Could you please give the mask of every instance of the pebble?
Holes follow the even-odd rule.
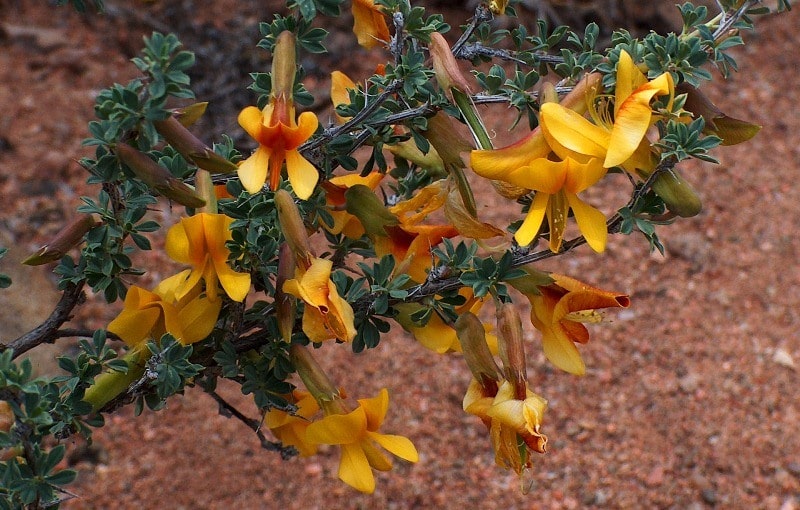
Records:
[[[698,388],[699,382],[699,377],[693,373],[689,373],[679,379],[678,384],[681,390],[685,393],[692,393]]]
[[[786,470],[794,476],[800,478],[800,462],[789,462],[786,466]]]
[[[708,488],[701,491],[701,497],[704,502],[710,505],[715,505],[718,501],[718,497],[716,491],[713,489]]]
[[[785,350],[781,348],[777,348],[773,353],[772,360],[779,365],[795,370],[796,366],[792,356]]]

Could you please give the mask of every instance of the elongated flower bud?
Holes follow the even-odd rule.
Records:
[[[197,195],[193,189],[174,176],[165,168],[161,166],[145,154],[125,143],[120,142],[114,147],[114,151],[121,162],[130,168],[139,179],[152,189],[164,196],[187,207],[194,208],[199,208],[205,205],[205,201]]]
[[[696,116],[702,116],[705,121],[704,134],[719,136],[722,140],[721,145],[732,145],[744,142],[754,137],[760,131],[761,126],[734,118],[728,116],[723,112],[706,96],[698,89],[687,83],[682,83],[676,86],[676,93],[686,93],[686,99],[684,109],[691,112]]]
[[[437,32],[432,32],[429,45],[429,49],[435,76],[440,86],[452,101],[452,90],[454,89],[466,94],[470,94],[470,85],[461,71],[458,65],[449,45],[443,36]]]
[[[173,109],[172,114],[183,126],[188,128],[200,119],[207,109],[208,102],[198,102],[184,107]]]
[[[500,371],[497,366],[487,344],[485,331],[481,322],[476,315],[470,312],[464,312],[457,320],[454,325],[457,336],[461,344],[465,361],[474,377],[484,390],[484,394],[493,395],[497,392]]]
[[[294,34],[288,31],[283,31],[278,35],[273,53],[272,72],[272,89],[271,96],[277,98],[291,99],[293,95],[294,81],[297,70],[296,59],[296,42]]]
[[[278,328],[284,341],[290,344],[294,326],[296,310],[296,297],[283,291],[283,286],[286,281],[295,277],[295,258],[288,243],[284,243],[280,246],[279,253],[274,304],[278,324]]]
[[[503,371],[506,380],[513,385],[516,399],[522,400],[526,399],[527,380],[522,323],[518,311],[513,303],[503,303],[497,310],[497,323],[499,332],[498,343],[499,355],[503,363]]]
[[[315,255],[310,245],[306,229],[298,208],[292,197],[286,190],[281,189],[275,192],[275,202],[277,209],[280,226],[286,240],[297,260],[306,270],[311,264],[311,258]]]
[[[326,412],[326,414],[331,414],[330,411],[341,414],[343,403],[340,398],[339,391],[306,347],[298,344],[294,344],[289,348],[290,359],[301,379],[309,392]],[[337,407],[341,409],[334,409]]]
[[[44,264],[58,260],[62,257],[72,248],[82,242],[84,235],[97,224],[93,217],[89,214],[81,214],[61,230],[51,242],[43,246],[35,253],[25,259],[22,263],[31,266]]]
[[[178,118],[172,116],[167,119],[153,122],[156,129],[172,147],[188,160],[203,169],[213,173],[231,173],[237,170],[237,165],[229,161],[216,153],[187,129]]]

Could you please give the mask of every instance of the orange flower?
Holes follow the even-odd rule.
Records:
[[[334,221],[333,226],[323,225],[326,230],[334,234],[343,233],[347,238],[358,239],[365,233],[365,229],[358,218],[345,210],[347,204],[345,194],[352,186],[363,185],[372,190],[376,188],[383,178],[383,173],[373,172],[364,177],[357,174],[350,174],[334,177],[322,184],[326,192],[326,201],[329,207],[329,211]]]
[[[273,98],[263,111],[253,106],[247,107],[239,114],[238,121],[242,128],[260,144],[255,152],[238,167],[238,175],[245,189],[250,193],[258,193],[269,176],[270,189],[276,190],[279,184],[282,166],[285,161],[289,180],[297,196],[302,199],[307,199],[313,192],[319,177],[317,169],[297,151],[298,147],[312,136],[318,126],[318,118],[311,112],[304,112],[295,120],[295,111],[292,101],[283,97]]]
[[[445,238],[451,238],[456,236],[460,233],[451,225],[412,225],[402,226],[385,226],[388,237],[375,236],[374,241],[376,253],[379,257],[389,254],[393,255],[397,264],[395,272],[408,274],[413,281],[424,282],[427,277],[427,271],[431,266],[431,249],[436,246]]]
[[[292,414],[276,409],[271,409],[265,414],[263,423],[284,446],[293,446],[297,449],[301,457],[307,457],[317,453],[318,445],[307,441],[305,437],[306,430],[311,423],[311,419],[319,410],[319,406],[313,396],[307,391],[296,389],[292,393],[291,397],[297,408],[297,412]]]
[[[314,258],[309,268],[304,271],[298,267],[296,278],[286,281],[283,287],[283,291],[303,300],[306,305],[302,321],[303,331],[312,342],[320,342],[334,338],[347,342],[352,341],[356,334],[353,309],[347,301],[341,298],[335,285],[330,279],[332,262],[326,259]]]
[[[370,49],[376,46],[383,45],[390,40],[389,30],[383,13],[379,7],[375,5],[373,0],[352,0],[352,12],[354,19],[354,25],[353,30],[357,37],[359,44],[364,47]]]
[[[419,458],[418,452],[411,441],[404,436],[385,434],[378,432],[386,416],[389,402],[388,391],[384,388],[377,397],[366,399],[359,399],[359,408],[346,414],[328,414],[320,420],[310,425],[306,430],[306,440],[312,443],[338,445],[342,451],[338,474],[341,480],[361,492],[372,494],[375,489],[375,480],[371,470],[390,471],[393,463],[376,447],[379,445],[391,453],[410,462],[417,462]]]
[[[528,295],[531,305],[531,322],[542,334],[542,341],[545,357],[558,368],[577,375],[584,375],[585,365],[574,343],[588,343],[590,333],[582,323],[587,322],[599,322],[603,319],[595,310],[600,308],[621,307],[629,307],[630,301],[629,296],[595,288],[567,276],[552,274],[555,283],[539,287],[540,295]]]
[[[124,302],[123,309],[116,318],[109,323],[107,329],[121,338],[128,346],[140,350],[148,339],[158,340],[168,332],[184,345],[197,342],[207,337],[215,326],[223,302],[219,299],[213,300],[206,296],[201,295],[201,289],[198,284],[180,300],[174,300],[174,285],[179,274],[164,281],[152,292],[134,285],[129,289]]]
[[[168,231],[166,239],[166,252],[173,260],[191,265],[193,269],[183,272],[185,280],[174,289],[176,299],[181,299],[197,285],[200,279],[205,280],[205,290],[211,300],[216,300],[218,293],[218,281],[228,296],[235,301],[242,302],[250,289],[250,274],[233,271],[227,261],[231,251],[224,244],[231,239],[230,226],[234,219],[222,214],[200,213],[191,217],[183,218]]]

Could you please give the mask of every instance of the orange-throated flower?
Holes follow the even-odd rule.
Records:
[[[385,16],[379,6],[375,5],[374,0],[352,0],[352,12],[354,20],[354,25],[353,30],[357,37],[359,45],[364,47],[370,49],[376,46],[384,45],[390,40],[390,35]]]
[[[229,228],[234,219],[222,214],[199,213],[187,218],[181,218],[180,222],[169,228],[166,239],[166,252],[175,261],[191,265],[191,270],[183,271],[184,279],[176,286],[175,293],[176,299],[180,300],[194,288],[202,278],[205,282],[205,293],[214,301],[218,294],[218,282],[230,298],[239,302],[243,301],[250,288],[250,274],[235,272],[228,264],[229,250],[224,244],[232,238]]]
[[[320,342],[334,338],[343,341],[352,341],[356,334],[354,323],[354,313],[350,304],[339,295],[336,285],[331,279],[332,261],[319,258],[313,258],[310,267],[305,270],[299,266],[297,270],[296,278],[286,281],[283,287],[284,292],[303,300],[306,305],[302,321],[302,330],[312,342]]]
[[[607,291],[592,287],[575,279],[563,275],[551,274],[554,280],[552,284],[539,287],[540,295],[528,295],[531,305],[531,323],[541,332],[544,353],[548,360],[561,369],[577,375],[584,375],[585,365],[574,343],[588,343],[589,333],[583,322],[599,322],[602,318],[595,310],[602,308],[627,307],[631,304],[627,295]]]
[[[297,196],[302,199],[307,199],[313,192],[319,178],[318,170],[296,150],[300,145],[311,137],[318,127],[318,118],[311,112],[304,112],[296,119],[293,99],[294,79],[296,71],[295,57],[295,38],[290,32],[281,32],[276,43],[272,68],[272,89],[269,103],[262,111],[253,106],[246,107],[238,116],[239,124],[259,145],[253,154],[239,165],[238,174],[244,188],[250,193],[256,193],[261,190],[268,177],[271,190],[276,190],[280,182],[282,167],[285,161],[289,181]]]
[[[137,286],[131,286],[127,293],[122,310],[115,319],[110,322],[107,329],[118,336],[132,349],[141,349],[149,339],[160,340],[164,334],[169,333],[184,345],[194,343],[207,337],[213,329],[221,309],[222,301],[218,299],[214,300],[201,293],[200,284],[196,286],[178,300],[174,299],[175,276],[164,281],[151,292]]]

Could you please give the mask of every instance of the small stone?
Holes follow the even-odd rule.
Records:
[[[718,501],[718,497],[716,491],[713,489],[708,488],[701,491],[701,497],[704,502],[710,505],[715,505]]]
[[[689,373],[678,380],[678,385],[684,393],[693,393],[698,387],[699,383],[699,379],[697,375],[693,373]]]
[[[785,350],[781,348],[777,348],[773,353],[772,360],[779,365],[795,370],[796,368],[795,363],[791,355]]]
[[[784,500],[780,508],[780,510],[796,510],[797,506],[795,502],[795,498],[789,497]]]
[[[659,465],[654,468],[647,476],[645,480],[645,484],[649,487],[655,487],[659,486],[663,483],[664,477],[664,471],[663,467]]]
[[[794,476],[800,478],[800,462],[789,462],[786,466],[786,470]]]

